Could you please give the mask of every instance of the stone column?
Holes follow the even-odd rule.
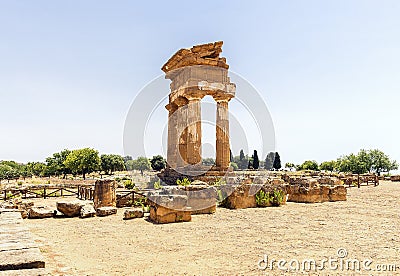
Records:
[[[102,207],[115,207],[116,205],[116,184],[114,180],[98,180],[95,182],[94,197],[94,205],[95,209]]]
[[[230,159],[230,152],[229,129],[229,122],[228,103],[229,99],[218,99],[217,102],[216,128],[216,167],[219,169],[226,169],[229,167]]]
[[[202,159],[201,150],[201,134],[202,136],[201,129],[201,98],[189,98],[187,116],[187,131],[186,136],[187,134],[187,161],[190,165],[201,164]]]
[[[178,106],[177,105],[173,103],[169,103],[166,107],[166,108],[169,112],[168,119],[168,130],[167,151],[167,166],[171,168],[176,168],[177,166],[177,155],[178,147],[177,126],[177,116],[176,112],[178,108]]]
[[[188,162],[187,151],[187,128],[188,106],[188,102],[186,98],[180,97],[182,98],[177,99],[175,103],[177,104],[178,108],[175,113],[176,113],[177,125],[177,133],[176,133],[178,141],[177,151],[176,158],[177,163],[177,167],[182,167],[186,166]]]

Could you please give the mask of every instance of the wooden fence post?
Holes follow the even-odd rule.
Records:
[[[46,199],[46,186],[44,186],[43,193],[43,198]]]
[[[360,188],[360,175],[358,173],[358,188]]]

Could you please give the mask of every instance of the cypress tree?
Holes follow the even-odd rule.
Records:
[[[257,150],[254,150],[253,159],[253,167],[254,169],[258,169],[259,167],[259,158],[257,152]]]

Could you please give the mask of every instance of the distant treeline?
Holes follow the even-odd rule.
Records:
[[[24,164],[13,161],[0,161],[0,181],[32,177],[32,176],[45,177],[53,176],[66,178],[68,174],[76,175],[81,174],[85,180],[87,174],[94,172],[109,175],[116,171],[133,170],[138,170],[142,171],[151,169],[158,170],[165,168],[166,162],[162,156],[158,155],[150,159],[143,157],[138,157],[136,160],[129,156],[123,156],[115,154],[102,154],[101,156],[97,150],[90,148],[71,150],[66,149],[60,152],[56,153],[49,157],[43,162],[29,162]]]
[[[139,170],[143,175],[143,171],[152,169],[156,171],[160,171],[166,167],[166,160],[160,155],[153,156],[151,159],[144,157],[139,157],[134,159],[130,156],[123,156],[115,154],[102,154],[101,156],[97,150],[90,148],[82,148],[84,149],[70,150],[66,149],[49,157],[43,162],[29,162],[25,164],[18,163],[14,161],[0,161],[0,181],[32,177],[32,176],[45,177],[53,176],[66,178],[67,175],[71,174],[75,176],[80,174],[85,179],[87,174],[94,172],[101,174],[112,175],[115,171],[134,170]],[[356,154],[352,154],[341,156],[337,160],[325,161],[320,164],[313,160],[308,160],[299,165],[289,162],[284,165],[287,170],[303,170],[347,172],[358,174],[373,172],[379,174],[399,169],[398,163],[380,150],[376,149],[372,150],[361,150]],[[268,170],[280,170],[282,167],[281,162],[281,158],[278,152],[269,152],[264,160],[260,161],[256,149],[250,157],[241,150],[238,156],[233,156],[231,151],[231,167],[235,170],[256,170],[262,168]],[[204,158],[202,162],[205,165],[215,165],[215,159],[211,158]]]

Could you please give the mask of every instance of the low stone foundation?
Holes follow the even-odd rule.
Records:
[[[213,168],[200,166],[189,166],[186,168],[182,168],[179,172],[173,169],[169,168],[164,169],[163,171],[157,174],[157,175],[164,184],[173,186],[178,184],[175,182],[179,179],[188,178],[192,182],[196,180],[202,181],[208,183],[214,182],[218,179],[223,178],[227,178],[235,175],[233,171],[228,169],[229,170],[218,170],[217,168]]]
[[[333,201],[346,201],[347,192],[346,188],[342,185],[333,187],[325,185],[309,187],[298,185],[292,185],[288,187],[288,201],[292,202],[305,203],[319,203]]]
[[[191,209],[187,207],[187,196],[183,195],[153,195],[149,197],[150,205],[150,214],[149,219],[155,223],[163,224],[164,223],[187,222],[191,221]]]
[[[215,187],[211,187],[206,185],[188,185],[190,186],[179,187],[186,192],[187,200],[187,207],[191,208],[192,212],[192,215],[203,214],[212,214],[216,212],[217,199],[217,192]]]
[[[390,179],[391,181],[396,182],[400,182],[400,175],[393,175],[395,176],[391,176]]]
[[[257,203],[256,195],[261,191],[268,194],[272,193],[275,191],[279,191],[283,193],[283,197],[281,202],[276,205],[282,205],[286,204],[286,189],[285,185],[256,184],[244,184],[240,185],[236,185],[234,186],[230,185],[220,186],[221,192],[223,197],[226,197],[222,203],[224,207],[231,209],[239,209],[261,207],[274,206],[273,202],[270,204],[267,203],[262,205]]]
[[[217,191],[215,187],[202,184],[199,185],[177,186],[167,186],[157,191],[152,193],[149,197],[150,201],[152,196],[157,195],[176,195],[185,196],[187,200],[184,207],[191,208],[191,215],[204,214],[212,214],[216,212],[217,200]]]

